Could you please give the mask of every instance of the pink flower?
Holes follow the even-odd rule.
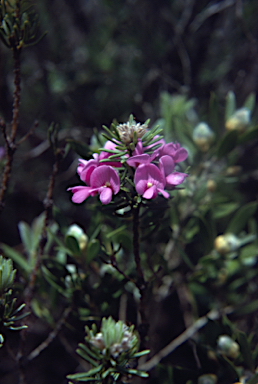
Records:
[[[90,183],[90,178],[92,173],[94,169],[101,165],[100,160],[104,159],[108,159],[111,154],[103,151],[99,153],[101,154],[94,153],[93,155],[93,159],[88,160],[79,159],[79,164],[77,168],[77,172],[79,175],[81,180],[87,184],[88,186]],[[108,140],[105,144],[104,148],[107,149],[114,150],[116,146],[113,142],[109,141]],[[106,162],[102,164],[118,167],[122,166],[120,162],[109,161],[111,162]]]
[[[181,147],[179,143],[175,143],[171,142],[172,143],[164,144],[159,148],[159,153],[160,157],[167,155],[171,157],[175,163],[177,163],[183,161],[187,158],[188,154],[187,150]]]
[[[158,193],[161,193],[165,198],[169,198],[169,194],[164,190],[164,188],[166,181],[163,175],[157,166],[153,164],[147,163],[149,164],[143,164],[139,165],[135,172],[134,180],[135,186],[137,193],[147,199],[151,199],[156,197]]]
[[[159,150],[155,150],[151,155],[147,154],[144,154],[142,150],[142,146],[140,141],[138,141],[137,145],[134,152],[136,154],[126,160],[128,161],[126,161],[129,166],[136,168],[141,164],[148,164],[152,162],[159,154]],[[139,143],[139,146],[137,150],[136,149],[138,145]]]
[[[107,165],[100,165],[94,169],[91,173],[89,182],[90,186],[77,186],[67,189],[72,191],[73,195],[72,200],[75,203],[81,203],[85,200],[90,196],[94,196],[98,193],[100,197],[100,201],[104,204],[109,204],[112,198],[113,192],[116,196],[120,189],[120,181],[118,173],[111,166]]]
[[[188,175],[184,173],[174,171],[175,166],[173,158],[167,155],[163,155],[159,160],[159,168],[166,181],[165,188],[170,190],[175,188],[174,187],[177,185],[181,184]]]

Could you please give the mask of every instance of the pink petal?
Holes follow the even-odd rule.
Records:
[[[174,172],[172,173],[166,177],[167,184],[173,186],[181,184],[188,175],[184,173],[176,172]]]
[[[100,200],[104,205],[109,204],[112,199],[112,189],[107,187],[103,187],[100,192]]]
[[[165,198],[169,198],[169,196],[170,196],[168,192],[167,192],[162,189],[158,188],[158,192],[162,194]]]
[[[176,155],[174,159],[175,162],[178,163],[176,162],[181,162],[185,160],[186,160],[187,156],[188,158],[188,153],[186,149],[182,148],[180,148],[176,153]]]
[[[171,156],[165,155],[159,159],[159,167],[162,172],[165,177],[174,171],[174,161]]]
[[[117,194],[120,189],[120,181],[118,173],[110,166],[108,165],[101,165],[98,167],[91,173],[90,184],[93,188],[98,188],[104,186],[109,183],[111,187],[115,194]]]
[[[131,157],[126,161],[128,165],[135,168],[139,166],[141,164],[147,164],[151,162],[151,157],[147,154],[139,154],[141,155],[136,155]]]
[[[78,204],[83,202],[85,200],[91,195],[92,189],[93,188],[82,186],[77,186],[75,187],[69,188],[67,189],[68,191],[71,190],[73,194],[72,199],[73,202]]]
[[[150,187],[146,189],[146,190],[143,194],[142,196],[147,199],[151,199],[156,197],[158,193],[156,185],[154,185]]]

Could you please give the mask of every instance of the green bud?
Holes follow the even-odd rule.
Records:
[[[4,259],[1,255],[0,258],[0,294],[1,294],[9,288],[10,288],[13,283],[16,271],[16,270],[13,269],[13,264],[11,259]]]

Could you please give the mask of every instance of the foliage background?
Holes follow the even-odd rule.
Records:
[[[131,112],[139,122],[151,117],[151,124],[164,115],[161,109],[161,94],[165,91],[172,95],[183,95],[186,99],[193,99],[192,121],[207,120],[211,94],[216,94],[218,138],[224,132],[225,98],[230,90],[236,94],[237,106],[241,107],[249,94],[257,92],[258,70],[258,26],[256,20],[258,5],[256,0],[237,1],[227,0],[216,2],[189,0],[152,0],[105,0],[47,0],[43,2],[36,1],[35,6],[39,14],[41,31],[49,32],[38,45],[25,49],[22,55],[22,98],[19,137],[23,136],[31,127],[35,120],[39,120],[39,127],[19,149],[15,157],[13,173],[5,208],[1,216],[0,229],[0,241],[24,253],[17,225],[23,220],[29,224],[44,210],[43,203],[54,158],[47,139],[47,130],[52,121],[60,125],[59,139],[62,146],[70,139],[89,144],[94,128],[101,129],[102,124],[109,125],[115,117],[119,122],[126,121]],[[78,364],[73,352],[83,333],[83,323],[73,318],[71,322],[75,330],[78,325],[78,333],[66,330],[26,370],[26,383],[66,383],[65,374],[72,372]],[[179,282],[175,287],[170,287],[165,298],[159,304],[150,298],[149,305],[152,328],[149,336],[156,352],[184,330],[183,322],[187,308],[182,308],[180,293],[186,286],[179,281],[189,270],[175,258]],[[60,211],[67,224],[78,222],[88,233],[92,214],[83,207],[72,206],[66,187],[77,183],[75,172],[78,155],[71,149],[62,163],[55,183],[54,198],[56,209]],[[235,187],[230,189],[230,200],[241,205],[257,200],[257,138],[237,152],[237,165],[242,166],[242,177]],[[10,52],[1,44],[0,49],[0,114],[7,121],[11,121],[13,84],[12,62]],[[215,235],[225,232],[227,219],[222,218],[216,225],[210,242],[204,251],[201,230],[191,237],[185,251],[192,263],[197,265],[199,256],[209,252]],[[208,279],[203,282],[206,290],[199,292],[199,316],[203,315],[213,301],[222,302],[223,289],[216,291]],[[39,321],[31,321],[28,351],[46,338],[51,326]],[[169,362],[199,372],[191,347],[183,349],[169,358]],[[0,372],[4,374],[6,384],[16,382],[18,371],[7,358],[1,357]],[[121,283],[106,275],[107,296],[121,288]],[[61,301],[48,309],[52,314],[53,319],[58,319],[64,305]],[[159,235],[158,239],[161,249],[169,241],[171,234],[164,231],[164,236]],[[113,308],[108,301],[107,314],[103,308],[101,313],[117,316],[118,301]],[[169,378],[166,368],[160,368],[160,382],[166,382]],[[256,321],[254,312],[248,328],[244,320],[244,330],[253,328]],[[132,308],[130,321],[135,321],[134,300],[128,301]],[[103,292],[95,291],[96,306]],[[184,231],[195,230],[187,220],[183,224],[189,226]],[[196,156],[193,166],[206,159]],[[251,291],[250,301],[256,299],[254,286]],[[233,303],[241,299],[242,284],[237,298],[233,298]],[[17,342],[17,336],[10,335],[11,344]],[[194,193],[202,188],[197,179]],[[257,288],[256,275],[252,284]],[[228,193],[223,189],[221,193],[224,197]],[[243,288],[245,297],[250,293]],[[0,146],[5,144],[0,138]],[[196,171],[196,178],[201,174]]]

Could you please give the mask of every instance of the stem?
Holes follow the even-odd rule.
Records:
[[[146,317],[145,310],[145,305],[146,299],[145,301],[146,283],[144,277],[143,271],[141,265],[140,252],[139,247],[140,241],[139,216],[140,208],[140,204],[137,203],[132,207],[133,211],[133,248],[135,261],[136,265],[137,277],[136,285],[140,292],[141,298],[140,297],[139,311],[141,318],[141,322],[138,327],[138,331],[141,339],[141,344],[140,349],[144,349],[145,339],[148,332],[149,324]]]
[[[141,263],[139,251],[139,214],[140,206],[141,205],[137,204],[133,206],[133,248],[137,274],[137,286],[141,292],[145,285],[144,277],[143,272],[141,267]]]
[[[15,141],[19,122],[19,116],[20,98],[21,90],[20,85],[21,79],[20,66],[21,62],[20,60],[21,50],[14,46],[13,50],[14,70],[14,83],[13,106],[13,111],[11,129],[11,133],[10,138],[7,137],[6,128],[5,122],[1,121],[1,126],[6,146],[6,160],[3,173],[2,179],[2,183],[0,193],[0,213],[2,212],[4,205],[4,201],[7,188],[9,183],[12,167],[13,160],[16,149]]]
[[[25,301],[29,308],[35,284],[37,272],[39,268],[41,259],[47,240],[47,229],[51,215],[52,211],[53,203],[53,195],[55,179],[58,172],[59,167],[59,163],[62,156],[61,151],[57,150],[55,161],[52,172],[49,182],[47,194],[44,200],[45,211],[44,212],[44,221],[42,233],[36,260],[34,268],[30,275],[29,282],[28,286],[25,291]]]

